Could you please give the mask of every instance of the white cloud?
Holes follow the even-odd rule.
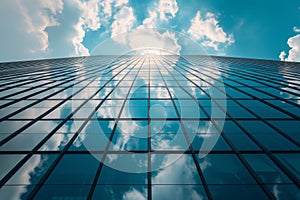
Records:
[[[23,1],[15,0],[9,1],[0,1],[0,23],[1,27],[5,27],[2,31],[0,41],[2,46],[0,54],[0,61],[31,59],[54,57],[89,55],[89,51],[82,43],[84,37],[88,29],[93,31],[97,30],[101,27],[99,14],[100,8],[100,0],[91,0],[87,1],[75,0],[25,0]],[[8,16],[10,20],[7,20]]]
[[[31,174],[34,173],[35,168],[39,166],[41,169],[42,163],[46,161],[41,159],[41,155],[33,155],[26,163],[26,164],[21,167],[8,182],[7,184],[21,184],[21,186],[19,187],[12,187],[12,190],[6,191],[5,192],[5,188],[1,194],[2,195],[7,199],[21,199],[22,194],[26,193],[28,190],[26,186],[28,183],[28,185],[32,182],[30,181],[31,177]]]
[[[152,181],[155,186],[152,191],[153,199],[180,199],[184,197],[187,199],[203,199],[202,195],[199,192],[195,186],[197,182],[198,176],[197,172],[193,163],[193,159],[184,154],[180,156],[175,154],[171,154],[163,157],[163,161],[160,162],[160,170],[158,170],[156,174],[153,174]],[[178,187],[175,191],[173,187],[164,187],[171,183],[178,183],[178,182],[187,184],[191,184],[193,185],[184,185],[187,187]],[[152,163],[157,162],[156,156]]]
[[[44,30],[48,27],[60,25],[59,24],[55,16],[63,11],[63,4],[62,0],[46,1],[48,0],[26,0],[22,1],[14,0],[9,1],[0,1],[0,26],[4,28],[1,29],[1,35],[0,42],[2,47],[0,53],[0,60],[8,61],[11,60],[20,60],[37,55],[39,57],[44,57],[48,55],[48,33]]]
[[[300,105],[300,97],[292,94],[293,93],[297,93],[298,90],[299,92],[300,86],[300,81],[296,79],[290,79],[290,75],[289,74],[290,72],[288,68],[282,68],[280,71],[281,74],[283,74],[283,78],[287,81],[288,85],[284,87],[281,88],[283,91],[280,92],[280,94],[283,98],[288,99],[296,99],[296,101],[295,102]],[[292,93],[287,93],[290,92]],[[288,92],[285,92],[286,91]]]
[[[104,14],[105,14],[110,18],[112,15],[112,4],[114,0],[104,0],[106,1],[102,1],[100,4],[100,5],[102,8]]]
[[[158,3],[154,4],[154,8],[149,9],[148,12],[149,17],[143,20],[143,27],[150,28],[155,28],[155,27],[167,22],[171,19],[175,17],[177,12],[178,12],[178,6],[176,0],[160,0]]]
[[[160,169],[158,173],[154,176],[152,180],[153,184],[157,184],[176,183],[180,182],[192,184],[196,184],[197,171],[195,171],[193,165],[193,161],[191,157],[183,154],[184,155],[174,154],[169,154],[171,155],[166,155],[164,156],[162,161],[158,162],[156,161],[153,161],[157,164],[153,164],[154,169],[155,168]],[[179,172],[175,174],[174,175],[174,171]]]
[[[85,38],[86,29],[90,29],[94,31],[100,28],[101,27],[99,14],[100,0],[91,0],[82,2],[79,0],[75,1],[74,2],[75,7],[79,10],[79,15],[77,23],[73,25],[73,29],[75,32],[74,36],[72,38],[72,43],[74,47],[75,51],[70,53],[77,56],[84,56],[89,55],[89,51],[82,43],[84,36]]]
[[[113,39],[114,39],[119,42],[124,43],[126,43],[124,36],[119,38],[118,35],[119,34],[125,33],[131,30],[136,22],[136,19],[133,13],[133,9],[130,7],[124,6],[126,7],[121,8],[118,13],[114,16],[114,21],[112,24],[111,29],[112,27],[112,32],[111,34]]]
[[[85,47],[82,44],[83,39],[85,35],[85,29],[84,31],[83,27],[85,24],[84,20],[81,17],[78,21],[78,23],[74,25],[74,30],[75,30],[77,34],[76,33],[72,39],[72,42],[75,49],[75,55],[89,55],[89,50]]]
[[[171,15],[170,18],[176,17],[175,16],[178,11],[178,6],[176,0],[160,0],[158,5],[157,10],[159,12],[159,16],[161,20],[166,20],[168,18],[168,14]]]
[[[143,24],[143,27],[150,28],[154,28],[156,26],[158,19],[158,13],[155,11],[149,11],[148,14],[149,12],[149,17],[145,19],[144,20],[142,24]]]
[[[131,188],[131,190],[125,193],[124,192],[123,199],[124,200],[146,200],[145,194],[142,193],[134,188]]]
[[[100,25],[99,11],[100,1],[98,0],[91,0],[89,1],[85,1],[83,2],[79,1],[79,6],[82,11],[82,13],[81,17],[84,21],[85,26],[90,29],[92,30],[96,30],[100,28],[101,24]]]
[[[115,7],[120,7],[128,4],[129,0],[115,0]]]
[[[45,30],[47,27],[60,25],[59,24],[55,18],[55,15],[62,12],[63,8],[63,4],[62,0],[55,0],[50,2],[50,1],[45,0],[39,1],[41,0],[25,0],[27,1],[23,1],[19,2],[19,6],[20,10],[24,17],[25,23],[27,24],[27,28],[26,32],[31,34],[31,35],[35,36],[41,45],[41,48],[37,50],[46,51],[48,47],[48,35],[46,31]]]
[[[177,43],[177,39],[175,35],[176,34],[169,31],[165,31],[164,33],[160,33],[154,30],[155,29],[149,29],[139,28],[128,34],[128,39],[127,37],[129,45],[132,49],[136,49],[142,54],[147,54],[147,53],[159,55],[164,54],[179,54],[181,49],[181,46]]]
[[[104,0],[106,1],[101,1],[100,4],[103,12],[106,16],[107,18],[111,18],[112,16],[113,9],[121,8],[122,7],[128,4],[129,0]]]
[[[141,54],[153,54],[157,55],[174,54],[180,54],[181,47],[178,43],[175,33],[168,31],[160,32],[152,28],[156,27],[163,23],[168,23],[170,19],[174,18],[178,10],[178,6],[176,0],[161,0],[153,5],[155,6],[148,10],[149,17],[143,20],[142,24],[135,30],[125,36],[130,47],[130,49],[134,49]],[[126,41],[123,38],[122,41]]]
[[[298,35],[292,37],[288,39],[287,44],[289,45],[290,49],[288,53],[288,54],[283,51],[281,52],[279,56],[282,61],[291,61],[300,62],[300,34],[296,34]],[[285,56],[288,55],[287,57]]]
[[[282,51],[279,56],[280,60],[283,61],[285,60],[286,54],[284,51]]]
[[[300,33],[300,28],[299,28],[295,26],[293,28],[294,32],[299,33]]]
[[[134,15],[132,7],[124,6],[113,16],[114,20],[112,24],[112,30],[111,37],[113,38],[111,39],[127,47],[123,48],[119,49],[125,49],[129,51],[134,50],[141,54],[179,54],[181,47],[178,43],[177,39],[175,34],[169,31],[165,31],[161,33],[153,29],[147,29],[150,28],[156,27],[160,19],[167,21],[171,18],[175,16],[178,10],[177,2],[174,0],[162,0],[155,4],[155,9],[149,11],[149,17],[144,20],[140,26],[133,30],[134,27],[137,21]],[[121,3],[115,3],[115,5],[125,5],[129,2],[125,1]],[[127,53],[128,52],[123,52],[120,54]]]
[[[15,185],[19,183],[20,187],[11,187],[11,190],[5,190],[1,191],[1,195],[5,196],[5,199],[21,199],[22,194],[28,191],[27,185],[33,184],[32,179],[35,175],[39,173],[43,173],[45,169],[43,167],[45,163],[49,162],[49,157],[46,155],[42,156],[37,154],[30,157],[30,159],[8,180],[7,185]],[[15,141],[12,146],[9,142],[5,144],[7,149],[24,150],[24,144],[38,144],[43,137],[36,137],[40,134],[44,135],[58,125],[54,121],[40,124],[36,123],[29,128],[23,131],[25,132],[21,134],[12,139]],[[55,134],[59,137],[52,137],[42,146],[43,150],[57,148],[67,140],[68,142],[70,136],[66,134]],[[38,116],[41,114],[37,108],[41,106],[49,108],[52,107],[56,103],[42,102],[38,104],[37,103],[36,107],[29,108],[18,114],[22,118],[31,118],[34,116]],[[58,110],[58,116],[61,116],[62,112],[61,110]],[[64,124],[63,128],[67,131],[67,128]]]
[[[153,37],[149,40],[135,41],[131,36],[119,37],[120,34],[130,32],[137,27],[137,20],[134,14],[133,8],[128,6],[128,0],[109,0],[105,1],[97,0],[55,0],[51,1],[45,0],[26,0],[22,1],[14,0],[0,2],[0,25],[4,27],[0,41],[3,47],[0,53],[0,60],[10,60],[31,59],[51,57],[76,56],[80,56],[89,55],[89,49],[82,44],[88,30],[95,31],[101,29],[101,23],[107,27],[111,27],[111,38],[119,43],[131,45],[131,48],[135,48],[148,46],[166,50],[174,53],[179,54],[181,47],[178,43],[177,35],[169,31],[149,31],[149,33],[140,29],[138,37],[146,39]],[[160,0],[153,4],[148,11],[149,15],[136,30],[140,28],[152,28],[166,25],[178,12],[178,6],[176,0]],[[217,49],[220,43],[230,45],[233,41],[231,36],[224,33],[223,29],[219,27],[215,18],[212,14],[208,14],[204,24],[214,23],[216,36],[212,36],[207,32],[202,42],[207,46],[211,46]],[[154,54],[162,54],[162,51],[155,50]],[[10,21],[6,20],[7,16],[10,16]],[[154,42],[154,45],[149,43],[149,41]],[[191,26],[190,31],[195,30]],[[200,38],[199,34],[194,34]],[[106,23],[111,22],[110,26]],[[132,34],[137,34],[137,31]]]
[[[61,0],[54,0],[50,1],[46,0],[42,0],[38,2],[42,5],[43,5],[43,7],[48,9],[54,14],[61,13],[63,10],[63,1]]]
[[[234,35],[225,33],[222,27],[220,27],[219,22],[213,13],[208,13],[203,17],[200,12],[199,10],[196,15],[191,21],[191,25],[189,29],[188,28],[188,33],[195,39],[199,41],[201,41],[202,45],[214,48],[215,50],[219,50],[219,48],[221,44],[226,45],[231,45],[234,41],[233,36]]]

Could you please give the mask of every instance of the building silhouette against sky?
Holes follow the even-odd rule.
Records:
[[[6,63],[0,64],[0,141],[0,199],[154,199],[300,199],[300,133],[300,63],[219,57],[199,56],[149,56],[100,56]]]

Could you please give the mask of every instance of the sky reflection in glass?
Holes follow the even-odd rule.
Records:
[[[299,122],[299,63],[290,63],[283,66],[279,62],[213,57],[197,56],[139,56],[115,58],[116,57],[101,57],[81,58],[1,64],[4,68],[13,65],[15,70],[9,71],[1,77],[0,104],[0,153],[1,199],[22,199],[34,197],[38,199],[56,198],[93,199],[132,199],[133,197],[141,199],[210,199],[239,199],[256,198],[299,199]],[[39,87],[40,82],[45,81],[45,75],[51,85]],[[43,70],[39,70],[38,66],[48,66]],[[8,87],[17,84],[21,85],[12,89]],[[29,65],[33,68],[21,68]],[[54,76],[55,72],[61,76]]]

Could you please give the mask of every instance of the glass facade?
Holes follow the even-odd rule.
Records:
[[[300,63],[292,63],[262,60],[199,56],[95,56],[87,57],[8,63],[1,63],[0,94],[0,199],[194,199],[300,199]]]

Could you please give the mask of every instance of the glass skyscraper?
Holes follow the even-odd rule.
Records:
[[[0,92],[0,188],[0,199],[195,199],[300,199],[300,63],[219,57],[199,56],[146,56],[99,56],[5,63],[1,63]]]

